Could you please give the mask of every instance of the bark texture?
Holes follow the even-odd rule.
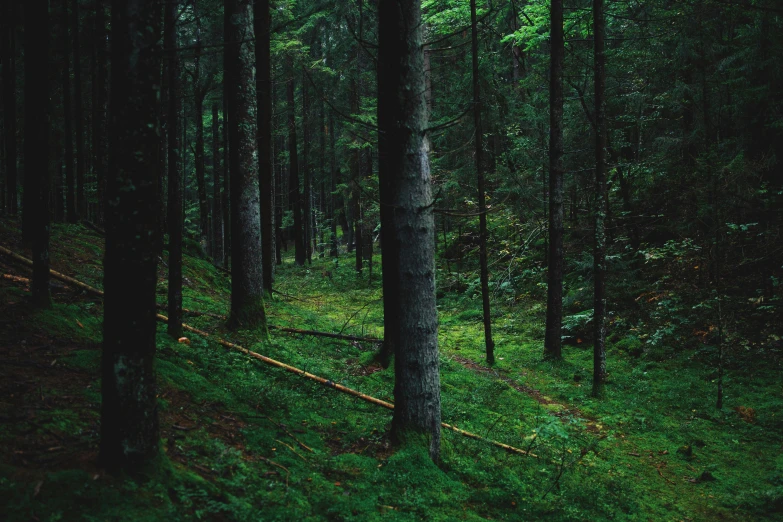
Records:
[[[232,285],[230,325],[234,327],[259,327],[266,333],[266,320],[264,308],[261,242],[261,227],[255,106],[255,86],[253,80],[255,61],[252,44],[253,34],[252,0],[225,0],[226,27],[224,63],[226,67],[228,123],[230,150],[231,202],[232,254]]]
[[[401,442],[411,432],[428,436],[430,456],[435,460],[439,457],[441,416],[437,335],[437,314],[435,304],[434,223],[429,162],[425,141],[427,118],[426,108],[422,25],[420,0],[379,0],[379,64],[378,118],[380,130],[380,174],[383,241],[383,271],[385,335],[391,337],[395,352],[395,407],[392,426],[393,437]]]
[[[79,218],[83,219],[87,217],[85,185],[85,165],[83,120],[84,114],[83,107],[81,77],[81,52],[79,28],[79,0],[73,0],[71,13],[72,19],[74,62],[74,122],[76,153],[76,211]]]
[[[26,173],[25,178],[25,190],[30,192],[28,202],[32,207],[24,209],[29,215],[33,262],[33,274],[31,287],[33,304],[44,309],[51,306],[49,287],[49,246],[50,224],[49,195],[50,184],[49,167],[49,136],[50,118],[49,81],[49,25],[48,0],[33,0],[25,2],[25,135],[24,148]]]
[[[223,231],[224,227],[222,209],[220,169],[219,132],[218,107],[215,103],[212,108],[212,165],[213,183],[212,206],[212,256],[214,264],[219,267],[223,267],[224,262],[223,237]]]
[[[263,275],[264,290],[271,294],[274,275],[275,257],[275,218],[274,207],[275,203],[274,176],[272,165],[272,104],[270,6],[269,0],[259,0],[254,3],[254,24],[256,39],[256,85],[257,97],[259,173],[261,207]]]
[[[491,365],[495,363],[494,352],[494,342],[492,338],[491,321],[488,280],[487,246],[487,226],[484,171],[483,158],[483,140],[481,118],[481,104],[478,59],[478,34],[476,16],[476,0],[470,0],[472,36],[472,68],[473,98],[475,158],[477,177],[480,230],[480,276],[481,282],[486,358],[487,364]]]
[[[606,302],[606,242],[605,223],[607,207],[606,169],[605,160],[606,138],[605,111],[605,33],[604,0],[593,0],[594,34],[594,71],[596,140],[595,145],[595,232],[594,255],[594,341],[593,396],[601,395],[606,375],[605,328]]]
[[[180,3],[175,0],[169,2],[166,6],[164,22],[164,46],[166,50],[166,71],[168,78],[168,130],[167,134],[168,144],[168,219],[169,243],[168,316],[167,331],[171,337],[178,338],[182,336],[182,252],[183,232],[182,189],[180,181],[179,162],[180,149],[179,136],[179,116],[181,93],[179,87],[179,71],[176,47],[176,20]]]
[[[158,243],[158,210],[157,189],[160,165],[159,161],[160,37],[160,4],[158,0],[112,0],[111,84],[109,176],[107,186],[106,225],[104,340],[102,355],[102,394],[100,460],[107,469],[134,471],[146,467],[159,453],[159,428],[154,367],[156,322],[155,296]]]
[[[559,359],[562,357],[562,305],[563,283],[563,75],[564,49],[563,14],[563,0],[552,0],[551,7],[550,52],[550,120],[549,153],[549,245],[547,283],[547,308],[544,353],[545,358]]]
[[[293,62],[289,66],[290,77],[287,83],[286,90],[287,96],[289,160],[289,204],[293,212],[295,251],[295,263],[300,266],[305,265],[306,255],[303,234],[303,228],[301,202],[299,186],[299,168],[297,150],[297,140],[295,116],[295,91]]]
[[[1,59],[3,64],[2,71],[4,119],[3,126],[5,149],[4,158],[5,162],[6,211],[13,216],[18,212],[17,179],[17,124],[16,95],[16,67],[15,30],[17,10],[16,1],[3,2],[2,12],[3,21],[0,27],[2,40],[0,44]]]

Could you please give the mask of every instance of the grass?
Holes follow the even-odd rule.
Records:
[[[610,380],[603,400],[590,398],[591,350],[581,345],[565,349],[565,362],[542,361],[542,303],[531,297],[494,308],[497,365],[484,371],[480,300],[447,292],[439,302],[443,421],[537,454],[541,459],[524,458],[448,431],[443,432],[442,461],[435,466],[422,446],[390,447],[390,412],[261,363],[193,335],[188,345],[167,338],[163,324],[158,327],[158,372],[162,445],[170,465],[162,475],[139,481],[105,475],[93,464],[98,434],[98,379],[102,305],[70,290],[55,296],[56,308],[42,313],[25,308],[23,291],[3,282],[0,301],[34,349],[26,358],[36,364],[18,374],[12,365],[3,369],[6,382],[25,382],[16,390],[2,388],[0,415],[16,419],[0,425],[0,514],[11,520],[171,520],[178,519],[245,520],[774,520],[783,509],[782,407],[779,370],[770,363],[728,373],[724,410],[714,409],[715,382],[708,356],[695,350],[675,351],[662,361],[626,348],[633,342],[621,339],[609,349]],[[382,336],[380,278],[357,277],[351,262],[314,259],[312,267],[296,267],[288,255],[276,273],[276,298],[266,303],[270,324],[378,337]],[[187,322],[238,344],[384,400],[393,401],[393,373],[374,364],[375,345],[272,332],[267,343],[252,331],[230,332],[214,317],[186,317]],[[53,227],[54,268],[99,285],[100,239],[81,227]],[[230,296],[229,278],[202,259],[186,257],[184,307],[226,315]],[[12,355],[15,339],[10,332],[3,342]],[[165,288],[165,267],[161,266],[161,288]],[[63,263],[71,255],[83,263]]]

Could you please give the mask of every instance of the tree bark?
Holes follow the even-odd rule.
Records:
[[[81,77],[81,53],[79,27],[79,12],[78,8],[79,0],[73,0],[71,13],[72,19],[74,66],[74,111],[73,115],[74,121],[76,156],[76,212],[79,219],[85,219],[87,215],[85,188],[85,165],[83,119],[83,107]]]
[[[227,106],[225,100],[226,87],[224,85],[224,92],[223,109],[224,118],[222,123],[223,137],[223,182],[222,205],[224,228],[224,266],[228,268],[231,249],[231,229],[230,206],[230,181],[229,148]]]
[[[395,406],[392,427],[393,438],[400,443],[411,433],[419,433],[429,438],[429,452],[434,461],[438,459],[440,448],[440,392],[437,335],[438,326],[435,302],[434,223],[429,162],[425,141],[427,121],[425,89],[422,24],[420,0],[379,0],[379,49],[378,62],[384,66],[378,68],[378,106],[381,203],[383,236],[383,272],[385,337],[390,336],[395,350]]]
[[[312,172],[310,160],[310,146],[311,142],[310,125],[311,127],[309,96],[309,91],[308,86],[303,76],[302,87],[302,119],[303,141],[302,166],[304,178],[303,202],[304,232],[304,238],[306,261],[310,266],[312,263],[313,240],[312,213]]]
[[[30,191],[28,201],[31,206],[24,209],[29,215],[29,223],[32,247],[33,274],[31,288],[33,305],[42,308],[49,308],[51,304],[49,288],[49,247],[50,219],[49,196],[50,192],[49,159],[50,104],[49,93],[49,9],[47,0],[30,0],[25,3],[25,131],[24,143],[25,165],[25,191]]]
[[[232,283],[230,326],[258,328],[266,335],[266,318],[264,309],[259,182],[257,158],[257,130],[254,115],[256,99],[254,90],[253,73],[255,62],[252,40],[253,36],[253,21],[252,0],[225,0],[225,14],[227,18],[224,54],[225,75],[228,88],[227,104],[229,125],[231,192],[232,264]]]
[[[275,257],[275,205],[274,172],[272,168],[272,108],[270,4],[269,0],[257,0],[254,4],[254,26],[256,38],[255,44],[256,78],[258,133],[259,166],[261,207],[263,280],[264,290],[271,296],[274,275]]]
[[[330,112],[329,121],[330,149],[330,202],[329,206],[330,212],[330,258],[338,258],[337,225],[337,198],[335,194],[338,174],[336,163],[336,139],[333,113]]]
[[[551,6],[550,53],[550,125],[549,148],[549,245],[547,283],[547,308],[544,353],[545,358],[562,359],[562,305],[563,283],[563,106],[563,75],[564,55],[563,0],[552,0]]]
[[[472,37],[472,69],[473,97],[475,160],[477,176],[480,230],[479,234],[480,248],[480,275],[481,283],[486,356],[487,365],[494,365],[494,342],[492,338],[491,323],[491,317],[488,282],[487,245],[487,226],[483,156],[483,140],[481,120],[481,105],[478,60],[478,39],[476,15],[476,0],[470,0]]]
[[[15,29],[17,21],[17,2],[9,1],[4,3],[2,10],[3,18],[0,48],[2,64],[4,118],[3,122],[4,140],[5,180],[6,212],[14,217],[18,213],[17,166],[17,118]]]
[[[158,0],[112,0],[112,14],[110,140],[110,175],[107,180],[104,330],[104,339],[101,364],[102,388],[100,460],[110,470],[136,471],[147,467],[159,454],[159,429],[154,366],[156,323],[155,291],[157,278],[158,208],[157,200],[159,135],[160,63],[160,4]]]
[[[606,375],[605,330],[606,300],[606,245],[605,222],[607,207],[606,171],[605,160],[606,137],[605,114],[605,35],[604,0],[593,0],[594,32],[594,72],[596,136],[595,149],[595,180],[596,186],[594,263],[594,363],[593,396],[601,395]]]
[[[303,237],[303,228],[299,186],[299,171],[297,149],[296,124],[295,120],[294,71],[293,60],[289,60],[289,71],[290,77],[286,86],[288,111],[288,131],[289,160],[290,164],[289,171],[289,204],[293,212],[295,249],[295,263],[300,266],[305,265],[306,255]]]
[[[182,191],[178,167],[180,151],[179,134],[178,128],[181,94],[179,86],[179,71],[177,51],[176,22],[180,2],[173,0],[166,5],[164,23],[164,46],[167,51],[168,99],[168,210],[169,251],[168,264],[168,316],[167,331],[172,338],[182,337],[182,244],[183,234]]]
[[[201,237],[201,241],[206,243],[205,251],[211,256],[211,251],[209,239],[209,212],[206,188],[204,150],[205,146],[204,139],[203,106],[205,93],[200,84],[200,57],[201,51],[200,36],[198,36],[197,46],[194,61],[194,69],[193,84],[194,96],[196,137],[195,144],[195,164],[199,210],[199,222]],[[199,27],[197,34],[201,35]]]
[[[69,33],[68,12],[68,0],[63,0],[62,6],[63,14],[63,39],[64,57],[63,78],[64,122],[65,144],[65,212],[67,223],[78,223],[78,217],[76,209],[76,190],[74,174],[74,137],[72,129],[73,112],[71,94],[70,60],[71,54],[71,39]]]
[[[212,199],[213,203],[212,222],[213,231],[212,238],[212,256],[214,264],[219,267],[223,267],[224,260],[223,243],[223,230],[224,226],[223,221],[221,193],[220,167],[219,134],[218,108],[217,104],[213,104],[212,109],[212,162],[213,184],[213,192]]]
[[[94,168],[96,179],[97,202],[95,222],[99,225],[103,225],[104,218],[106,171],[106,105],[107,101],[106,82],[107,60],[106,37],[106,22],[104,8],[104,0],[96,0],[95,32],[96,59],[95,86],[93,101],[93,140]]]

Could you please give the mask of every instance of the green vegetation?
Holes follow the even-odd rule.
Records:
[[[158,335],[159,406],[167,472],[134,480],[107,476],[95,467],[99,394],[98,375],[101,303],[69,289],[55,295],[55,309],[41,312],[26,308],[18,284],[2,282],[0,305],[14,320],[31,351],[20,353],[9,332],[2,345],[10,359],[2,374],[0,513],[12,520],[156,520],[189,519],[226,520],[651,520],[773,520],[783,508],[783,460],[780,455],[783,404],[777,368],[735,365],[727,372],[724,410],[715,410],[714,347],[700,343],[688,349],[652,348],[636,334],[619,335],[616,327],[609,350],[610,374],[604,401],[590,398],[591,351],[582,344],[566,347],[564,363],[541,361],[542,305],[534,283],[526,296],[494,308],[498,362],[491,370],[484,367],[480,300],[469,294],[447,293],[439,300],[443,420],[460,428],[530,451],[540,458],[518,456],[445,430],[441,463],[435,466],[415,443],[397,450],[389,444],[390,412],[264,364],[189,333],[189,343],[170,341],[161,323]],[[311,267],[296,267],[288,256],[277,270],[277,295],[267,305],[270,324],[370,336],[383,334],[379,281],[358,280],[352,265],[315,258]],[[265,343],[252,331],[230,333],[219,318],[187,316],[185,322],[251,349],[384,400],[392,400],[393,373],[376,365],[376,345],[275,332]],[[228,310],[228,277],[202,260],[186,257],[185,307],[224,315]],[[54,243],[61,255],[53,266],[79,278],[90,275],[91,262],[62,265],[77,250],[88,254],[101,240],[85,230],[56,226]],[[17,375],[14,365],[25,360],[32,364]]]

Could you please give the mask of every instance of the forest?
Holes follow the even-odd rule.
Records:
[[[771,521],[783,518],[783,153],[783,3],[768,0],[2,0],[0,18],[0,520],[430,521],[479,520]]]

